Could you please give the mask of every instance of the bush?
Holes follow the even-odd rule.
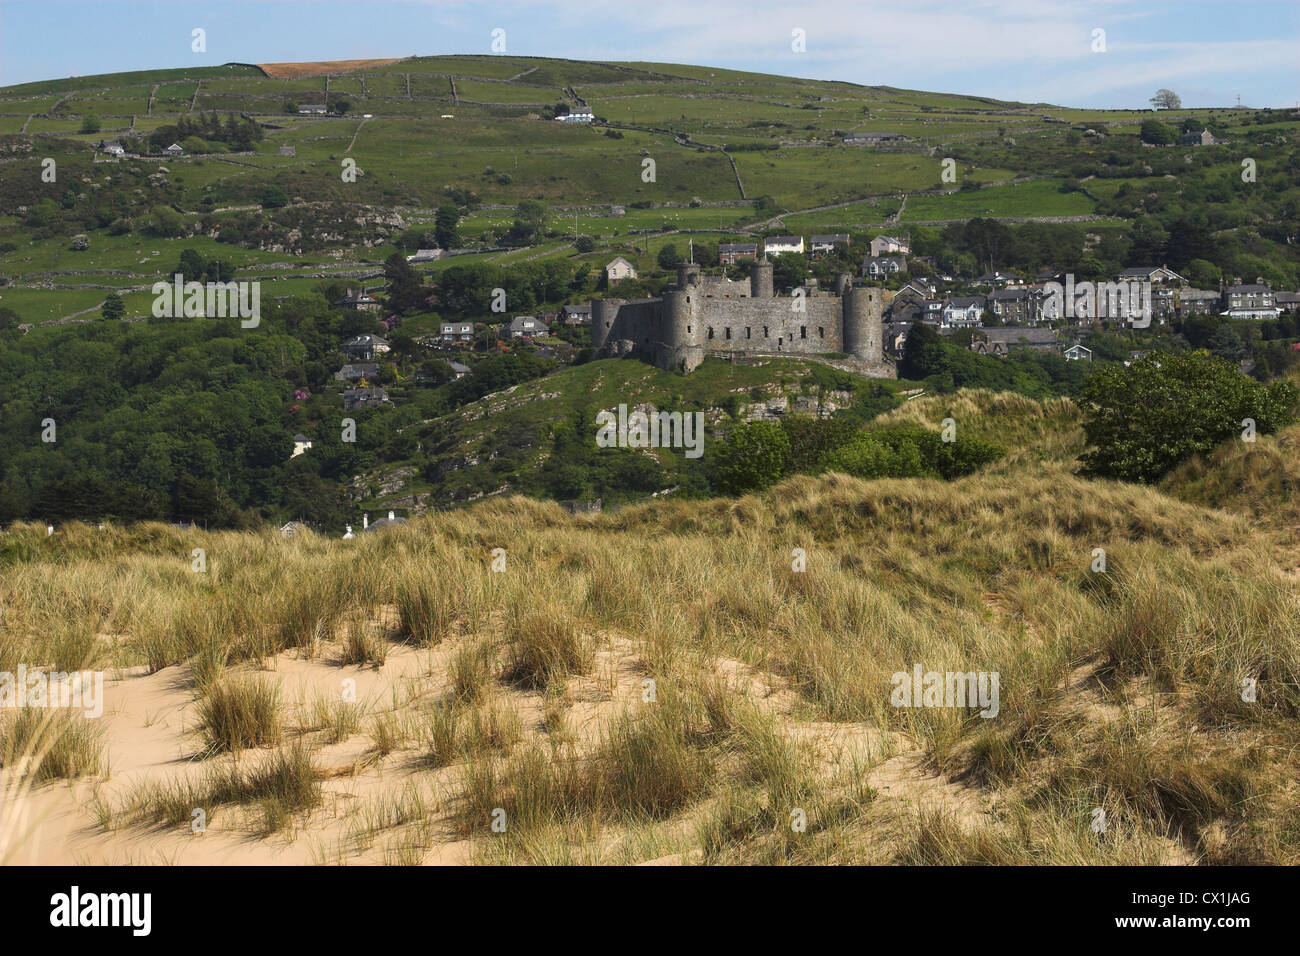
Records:
[[[1092,475],[1136,482],[1153,482],[1190,456],[1206,452],[1225,439],[1241,433],[1252,419],[1256,433],[1268,434],[1294,421],[1298,392],[1289,381],[1263,385],[1239,373],[1232,363],[1202,351],[1182,354],[1153,353],[1127,367],[1109,364],[1097,370],[1083,386],[1083,399],[1092,407],[1083,427],[1091,450],[1081,457]]]
[[[785,472],[790,450],[790,438],[779,426],[765,422],[755,422],[735,428],[715,456],[713,480],[715,487],[724,494],[738,495],[766,488],[778,481]]]

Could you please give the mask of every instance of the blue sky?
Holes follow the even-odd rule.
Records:
[[[804,0],[794,3],[753,0],[647,0],[493,3],[434,0],[0,0],[0,85],[75,75],[234,61],[255,63],[460,53],[489,54],[493,28],[505,29],[507,54],[593,59],[673,62],[1095,108],[1140,108],[1158,87],[1174,89],[1187,107],[1234,105],[1285,107],[1300,104],[1300,3],[1295,0],[1180,0],[1138,3],[1125,0]],[[191,52],[191,30],[206,30],[207,53]],[[790,49],[794,29],[806,31],[806,52]],[[1104,30],[1105,52],[1094,52],[1096,30]]]

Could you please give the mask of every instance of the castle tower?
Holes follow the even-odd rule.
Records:
[[[843,299],[843,347],[845,352],[866,363],[876,365],[882,363],[882,334],[881,319],[883,312],[883,290],[873,288],[849,287]]]
[[[773,265],[764,259],[753,263],[750,276],[751,298],[770,298],[774,297]]]
[[[689,330],[691,321],[691,309],[689,299],[693,292],[679,290],[663,292],[662,321],[662,334],[664,343],[674,349],[690,344],[693,336]]]
[[[700,268],[699,265],[691,263],[680,263],[677,267],[677,286],[679,290],[687,290],[689,286],[699,285]]]
[[[592,325],[591,334],[593,351],[598,354],[605,346],[616,319],[619,308],[624,302],[620,299],[592,299]]]
[[[837,274],[835,286],[836,295],[843,297],[846,295],[846,290],[852,287],[852,274],[848,272],[841,272]]]

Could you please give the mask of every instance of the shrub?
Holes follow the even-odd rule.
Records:
[[[1083,427],[1091,450],[1081,456],[1091,475],[1145,483],[1155,481],[1191,455],[1207,452],[1220,442],[1248,428],[1247,420],[1253,420],[1256,433],[1267,434],[1293,422],[1298,390],[1289,381],[1263,385],[1238,372],[1232,363],[1202,351],[1183,354],[1153,353],[1126,368],[1115,363],[1098,369],[1084,385],[1083,397],[1092,407]]]

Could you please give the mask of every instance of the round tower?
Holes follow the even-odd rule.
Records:
[[[765,260],[753,262],[750,276],[751,298],[774,298],[773,264]]]
[[[852,275],[848,272],[841,272],[837,274],[835,285],[836,295],[843,297],[848,289],[852,287]]]
[[[677,290],[663,292],[662,319],[662,335],[664,343],[671,347],[676,348],[690,344],[692,336],[689,328],[691,320],[690,292]]]
[[[592,299],[592,323],[591,334],[593,351],[599,353],[605,346],[617,317],[618,309],[623,303],[622,299]]]
[[[882,360],[881,333],[882,294],[880,289],[859,287],[849,287],[843,299],[843,351],[864,362],[878,365]]]
[[[677,267],[677,289],[684,290],[691,286],[698,285],[700,273],[700,265],[692,263],[679,263]]]

